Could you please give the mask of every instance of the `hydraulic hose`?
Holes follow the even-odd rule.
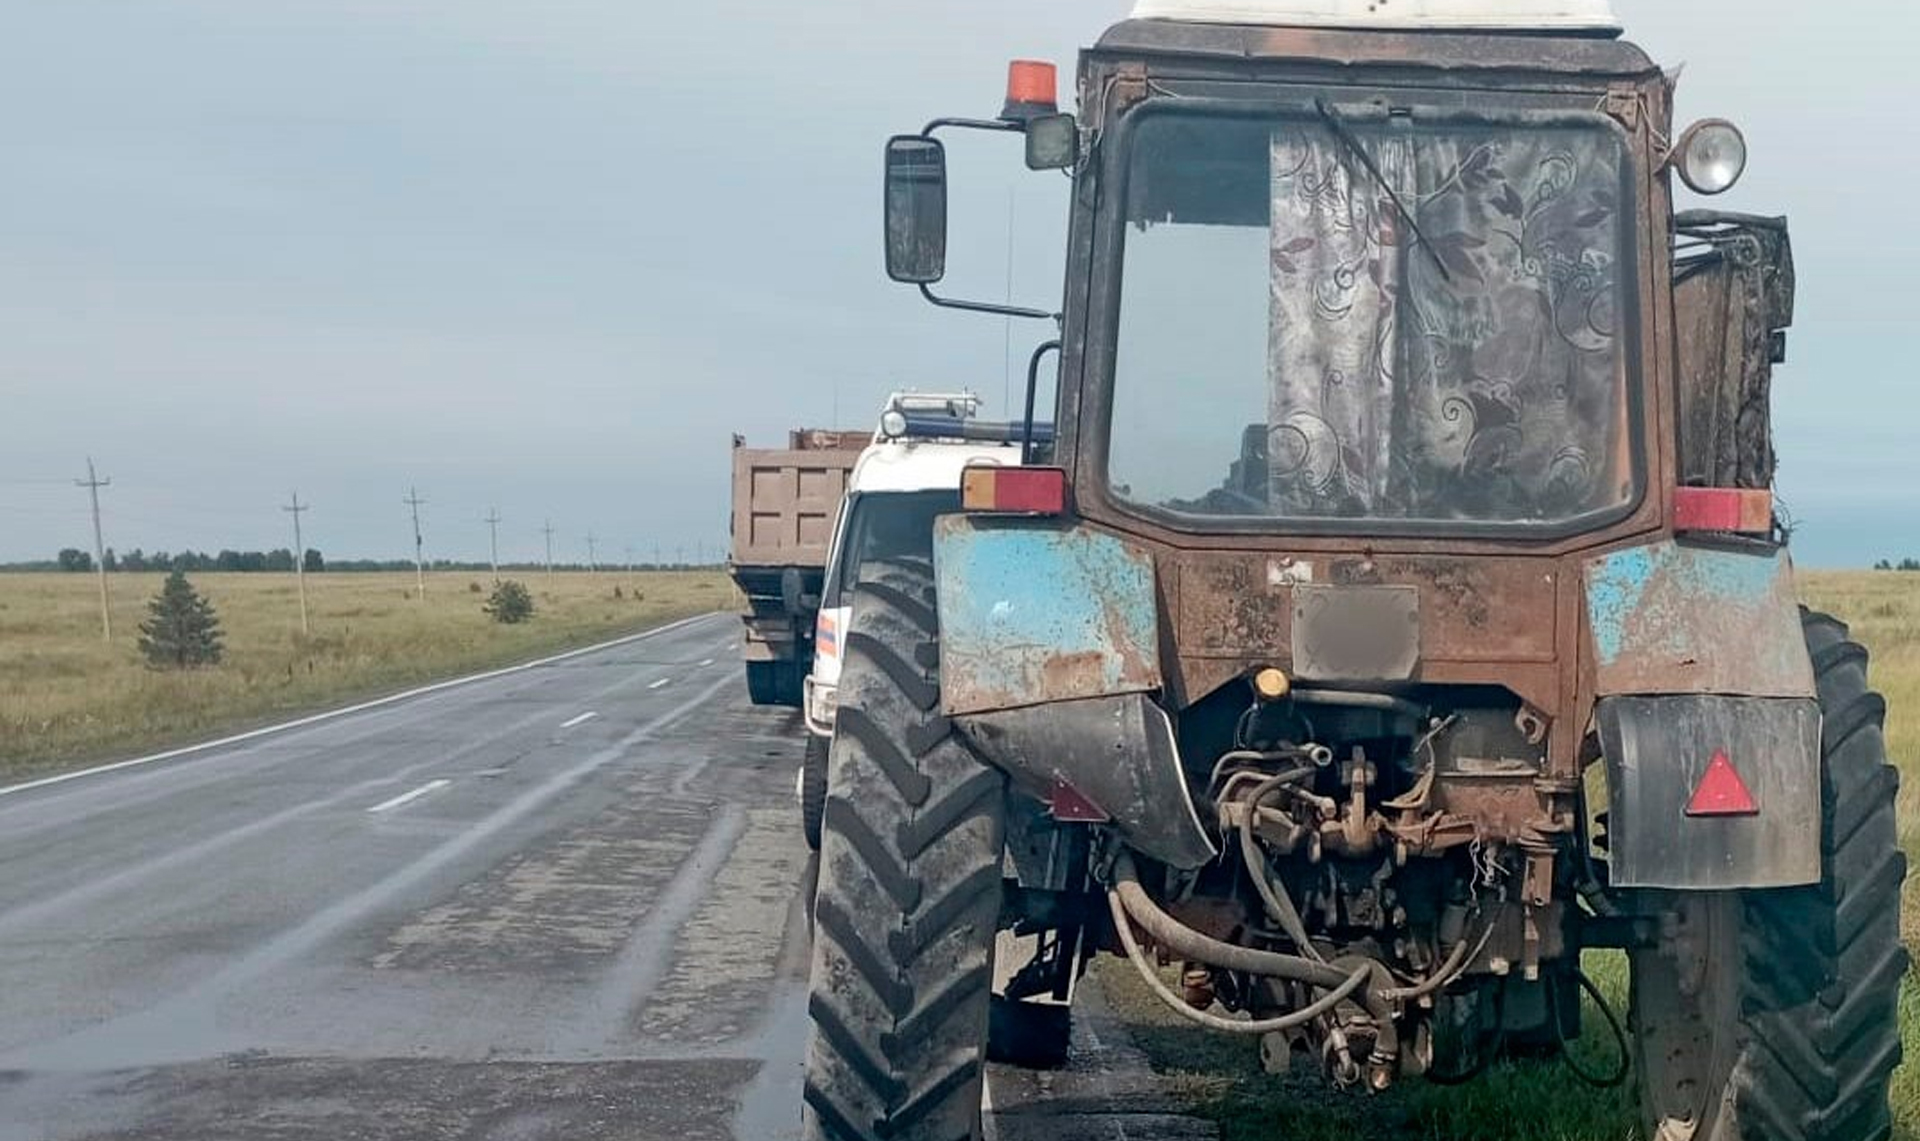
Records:
[[[1128,916],[1116,893],[1110,893],[1108,899],[1114,922],[1127,957],[1155,994],[1177,1013],[1191,1021],[1211,1029],[1240,1034],[1262,1034],[1293,1029],[1328,1013],[1367,982],[1373,972],[1367,967],[1358,968],[1340,985],[1310,1005],[1274,1018],[1246,1021],[1227,1018],[1194,1008],[1173,992],[1160,977],[1133,936]]]
[[[1115,864],[1113,892],[1129,917],[1151,936],[1154,942],[1184,958],[1235,971],[1305,983],[1325,990],[1345,983],[1349,972],[1302,957],[1244,947],[1216,940],[1182,924],[1153,903],[1139,883],[1131,855],[1122,852]]]
[[[1187,959],[1235,971],[1305,983],[1320,989],[1333,990],[1347,983],[1351,975],[1346,970],[1306,958],[1243,947],[1216,940],[1180,923],[1153,902],[1139,883],[1136,868],[1130,854],[1122,850],[1113,866],[1112,907],[1146,931],[1157,944]],[[1374,1064],[1391,1063],[1399,1052],[1391,1002],[1385,997],[1391,979],[1383,966],[1371,962],[1365,968],[1373,985],[1356,989],[1357,996],[1375,1023]]]
[[[1490,941],[1496,925],[1489,921],[1477,943],[1469,950],[1468,940],[1462,938],[1447,959],[1425,980],[1419,983],[1387,991],[1384,996],[1398,1003],[1413,1000],[1444,988],[1460,976],[1471,959],[1476,958]]]
[[[1313,945],[1297,909],[1284,886],[1272,882],[1254,837],[1252,822],[1266,796],[1299,776],[1298,772],[1288,772],[1271,778],[1256,787],[1247,799],[1248,821],[1239,829],[1241,853],[1249,875],[1270,916],[1305,955],[1318,962],[1324,962],[1324,958]]]

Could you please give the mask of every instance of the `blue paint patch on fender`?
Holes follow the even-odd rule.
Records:
[[[1784,550],[1720,548],[1663,541],[1606,554],[1588,563],[1585,572],[1585,597],[1598,695],[1643,694],[1722,694],[1764,697],[1810,697],[1816,690],[1801,628],[1791,565]]]
[[[954,715],[1015,708],[1037,704],[1157,690],[1163,684],[1158,655],[1158,613],[1154,566],[1150,554],[1110,534],[1058,521],[958,515],[939,519],[933,535],[940,625],[941,688],[944,712]]]
[[[1654,563],[1649,548],[1636,548],[1609,554],[1590,572],[1587,587],[1589,617],[1600,660],[1608,663],[1618,658],[1625,640],[1625,627],[1628,616],[1635,610],[1652,575]]]

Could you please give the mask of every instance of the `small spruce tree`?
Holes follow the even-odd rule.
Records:
[[[149,618],[141,624],[139,646],[151,668],[182,669],[219,663],[223,652],[222,637],[218,619],[211,604],[195,590],[182,571],[176,570],[169,575],[159,594],[148,603]]]
[[[488,600],[482,607],[483,611],[497,622],[509,624],[519,623],[531,617],[534,612],[534,601],[526,587],[518,581],[504,580],[496,584]]]

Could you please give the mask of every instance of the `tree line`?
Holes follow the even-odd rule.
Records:
[[[109,572],[278,572],[292,572],[295,568],[295,556],[290,549],[282,548],[266,551],[238,551],[224,548],[215,554],[186,550],[176,553],[158,551],[148,554],[137,547],[122,554],[109,547],[104,553],[105,569]],[[96,569],[92,554],[79,548],[64,548],[58,552],[51,568],[67,572],[90,572]],[[321,551],[309,547],[301,558],[302,570],[318,573],[329,568]]]
[[[273,572],[290,573],[294,570],[293,552],[285,547],[269,551],[238,551],[225,549],[213,554],[189,550],[173,553],[162,551],[148,553],[136,548],[120,554],[110,547],[104,552],[107,572]],[[306,572],[411,572],[416,568],[412,559],[329,559],[318,549],[308,548],[301,559]],[[33,560],[0,564],[0,572],[64,571],[92,573],[96,568],[92,553],[78,548],[64,548],[51,560]],[[428,570],[475,572],[490,570],[490,563],[470,560],[431,559],[426,564]],[[631,568],[638,571],[715,569],[712,564],[635,562]],[[542,571],[543,564],[501,562],[499,570]],[[554,562],[554,571],[581,571],[596,569],[579,562]],[[598,569],[614,571],[626,564],[602,564]]]

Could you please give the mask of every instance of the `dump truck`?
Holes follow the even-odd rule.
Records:
[[[1728,121],[1672,122],[1676,77],[1627,40],[1606,0],[1145,0],[1080,56],[1074,109],[1060,109],[1052,65],[1017,60],[999,114],[936,117],[885,145],[886,272],[946,308],[1042,322],[1026,403],[1052,402],[1056,437],[1012,465],[963,473],[960,510],[938,519],[926,549],[866,564],[850,591],[816,887],[803,1119],[808,1138],[977,1139],[992,997],[1068,996],[1091,954],[1117,954],[1177,1018],[1247,1041],[1270,1069],[1318,1072],[1333,1086],[1375,1092],[1405,1081],[1467,1082],[1504,1054],[1546,1055],[1592,1085],[1632,1083],[1648,1141],[1857,1141],[1889,1136],[1888,1080],[1899,1059],[1901,856],[1880,699],[1844,622],[1801,607],[1773,488],[1771,393],[1796,291],[1786,222],[1688,202],[1733,188],[1749,155]],[[948,137],[965,131],[1020,137],[1029,169],[1069,175],[1063,296],[1021,307],[945,294]],[[995,947],[1008,930],[1039,943],[1012,979],[996,979]],[[1625,1000],[1584,973],[1592,949],[1624,954]],[[1606,1056],[1564,1049],[1586,1026],[1612,1047]]]
[[[868,431],[795,429],[784,449],[750,449],[740,435],[733,438],[729,573],[745,600],[743,650],[748,693],[753,704],[800,707],[804,680],[812,667],[814,628],[829,550],[831,530],[845,493],[847,475],[871,437]]]

